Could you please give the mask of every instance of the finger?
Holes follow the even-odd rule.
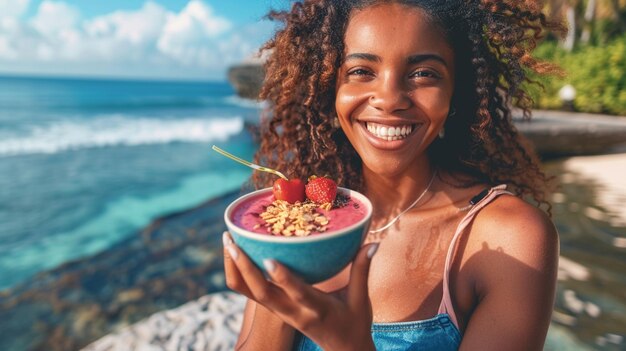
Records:
[[[362,310],[364,306],[369,306],[368,283],[368,278],[371,261],[378,248],[379,243],[375,243],[363,247],[359,252],[352,265],[349,284],[347,293],[348,299],[348,304],[353,311],[358,310]]]
[[[224,267],[226,284],[229,288],[242,294],[252,299],[252,295],[243,278],[235,262],[234,262],[238,253],[228,248],[235,243],[229,233],[225,231],[222,238],[223,242]]]
[[[250,298],[258,302],[273,311],[287,313],[293,309],[289,304],[285,294],[281,289],[271,282],[266,279],[262,272],[234,242],[226,247],[227,251],[233,259],[233,261],[251,295]]]
[[[319,300],[320,292],[310,285],[304,282],[301,278],[294,274],[285,266],[272,259],[266,259],[263,263],[266,270],[273,283],[281,289],[289,299],[295,303],[304,307],[314,308],[320,304],[315,303]]]

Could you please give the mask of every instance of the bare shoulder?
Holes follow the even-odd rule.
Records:
[[[517,197],[508,195],[501,195],[477,214],[472,230],[473,238],[493,248],[497,248],[525,262],[530,263],[540,255],[553,252],[559,245],[557,232],[555,226],[545,212]]]
[[[501,195],[478,213],[470,231],[464,256],[464,260],[473,261],[473,269],[477,277],[499,280],[517,271],[540,272],[547,273],[551,277],[556,270],[558,262],[559,242],[557,231],[549,217],[541,210],[517,197],[508,195]],[[524,267],[523,270],[511,269],[515,267]]]

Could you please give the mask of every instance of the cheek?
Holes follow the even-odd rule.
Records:
[[[436,120],[434,121],[441,120],[445,120],[447,116],[447,113],[449,109],[449,103],[446,101],[441,101],[435,103],[431,105],[429,111],[430,111],[431,119]]]
[[[344,85],[337,89],[335,105],[336,111],[340,119],[347,121],[349,121],[351,116],[360,108],[364,106],[364,104],[367,100],[367,94],[362,90],[352,86]]]
[[[436,124],[441,123],[446,119],[450,104],[451,95],[442,93],[440,90],[435,90],[431,91],[423,90],[418,95],[413,97],[413,100],[422,112],[427,115],[432,122]]]

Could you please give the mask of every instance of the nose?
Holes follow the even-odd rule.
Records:
[[[394,75],[386,75],[378,79],[369,99],[369,104],[380,111],[390,113],[396,111],[408,109],[411,104],[411,100],[408,95],[408,92],[402,80]]]

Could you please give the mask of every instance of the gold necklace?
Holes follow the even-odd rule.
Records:
[[[369,234],[375,234],[383,231],[387,229],[392,225],[403,215],[415,206],[425,195],[428,192],[432,185],[437,173],[435,170],[427,186],[422,193],[418,196],[414,202],[409,205],[406,209],[401,212],[389,222],[380,228],[369,231]]]

